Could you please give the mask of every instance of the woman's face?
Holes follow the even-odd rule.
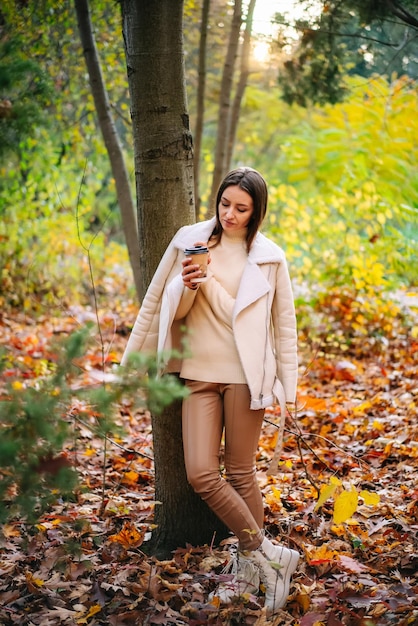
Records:
[[[253,201],[251,197],[247,192],[236,185],[230,185],[223,191],[218,208],[219,219],[223,229],[230,232],[246,228],[253,213]]]

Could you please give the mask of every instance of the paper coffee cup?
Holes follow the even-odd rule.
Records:
[[[193,280],[193,282],[201,282],[206,279],[207,271],[208,257],[209,251],[206,246],[192,246],[184,250],[185,255],[192,257],[193,264],[197,264],[202,273],[201,277]]]

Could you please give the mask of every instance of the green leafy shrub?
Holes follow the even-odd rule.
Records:
[[[96,435],[105,438],[118,431],[116,408],[123,396],[131,395],[137,406],[150,407],[155,413],[177,398],[185,396],[185,389],[176,378],[170,376],[157,379],[146,374],[149,369],[155,370],[155,362],[151,359],[136,354],[132,367],[121,368],[117,375],[110,376],[111,382],[87,386],[73,385],[79,360],[84,355],[91,329],[87,327],[81,331],[70,335],[64,344],[51,349],[51,356],[42,376],[34,378],[30,384],[24,384],[19,370],[12,375],[5,369],[10,366],[11,358],[6,351],[2,357],[2,367],[9,382],[0,397],[0,424],[3,432],[0,441],[0,522],[19,516],[34,522],[58,498],[73,498],[78,477],[71,453],[75,432],[73,420],[69,410],[73,402],[78,399],[77,419],[89,424]],[[145,373],[139,376],[138,367]]]

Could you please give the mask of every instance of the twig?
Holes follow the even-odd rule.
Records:
[[[105,502],[106,486],[106,472],[107,450],[107,435],[105,435],[104,438],[103,464],[102,477],[102,498],[100,510],[100,516],[103,514],[106,506]]]
[[[314,433],[301,432],[299,429],[300,435],[289,429],[286,429],[286,433],[287,432],[296,436],[300,436],[304,441],[308,449],[312,451],[315,455],[315,451],[305,442],[305,437],[314,437],[322,440],[328,444],[338,449],[346,455],[350,457],[356,461],[359,465],[361,464],[365,465],[369,470],[370,464],[366,461],[349,452],[341,446],[321,435]],[[324,464],[326,462],[322,461]]]
[[[83,176],[78,189],[76,209],[76,215],[75,215],[77,227],[77,236],[81,246],[87,255],[91,285],[93,293],[94,309],[96,315],[97,327],[99,332],[102,355],[102,368],[104,372],[105,361],[104,350],[104,342],[102,333],[102,329],[100,325],[99,312],[99,305],[97,297],[96,285],[94,281],[93,265],[91,261],[91,256],[90,251],[94,241],[100,232],[100,229],[94,234],[88,246],[83,242],[81,235],[79,209],[80,204],[81,188],[84,182],[87,166],[87,160],[84,166]]]
[[[324,436],[314,433],[302,432],[295,418],[288,410],[288,413],[297,429],[297,432],[294,431],[287,428],[284,429],[286,432],[295,436],[297,443],[300,457],[307,479],[317,491],[319,495],[320,490],[318,486],[308,470],[303,457],[303,453],[301,443],[313,454],[313,456],[333,474],[338,473],[330,467],[306,441],[306,437],[314,437],[322,440],[329,445],[334,447],[353,459],[360,465],[363,464],[368,468],[370,467],[368,463],[358,457]],[[278,430],[279,426],[269,419],[265,418],[264,421]]]
[[[91,248],[95,240],[98,236],[104,224],[107,220],[110,214],[105,219],[101,228],[94,233],[88,245],[83,242],[81,234],[80,226],[79,207],[80,203],[81,189],[84,182],[87,165],[87,160],[86,162],[78,192],[76,208],[76,215],[77,235],[81,246],[87,254],[87,256],[90,278],[92,289],[95,313],[98,331],[100,339],[102,362],[102,369],[104,372],[105,366],[105,355],[104,340],[100,323],[97,293],[94,277],[93,266],[91,258]]]
[[[88,264],[93,296],[96,320],[100,341],[102,371],[105,372],[106,357],[104,339],[100,322],[99,313],[99,309],[97,293],[94,277],[93,266],[91,258],[91,248],[101,229],[98,229],[93,235],[88,245],[85,245],[81,236],[79,211],[81,191],[82,186],[84,182],[87,164],[86,161],[78,192],[76,208],[76,213],[77,235],[81,246],[85,251],[87,255]],[[107,447],[108,442],[116,443],[111,440],[106,434],[103,435],[104,441],[103,478],[102,485],[102,495],[101,512],[103,514],[105,507],[106,473]],[[75,420],[80,419],[74,415]],[[102,385],[105,386],[104,379]]]
[[[130,448],[127,448],[115,441],[106,434],[99,433],[99,436],[112,445],[117,447],[127,453],[142,457],[147,459],[153,462],[154,460],[153,458],[146,454],[135,450]],[[92,432],[96,432],[94,428],[74,413],[70,412],[70,416],[74,418],[74,420],[78,422],[86,428]]]

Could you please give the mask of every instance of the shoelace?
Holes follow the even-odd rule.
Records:
[[[274,569],[277,575],[283,580],[284,580],[283,576],[280,570],[281,570],[283,566],[277,561],[272,560],[265,552],[260,545],[257,549],[271,565],[272,569]]]
[[[237,575],[238,571],[238,547],[233,543],[228,549],[230,555],[230,559],[223,569],[221,570],[221,574],[230,574]]]

